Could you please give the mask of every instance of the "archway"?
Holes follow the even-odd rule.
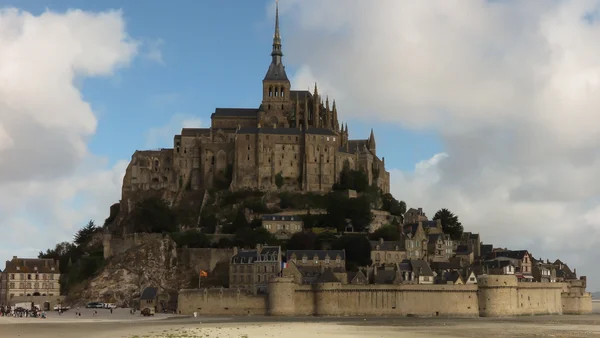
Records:
[[[35,292],[34,291],[33,296],[40,296],[40,293],[39,292]]]

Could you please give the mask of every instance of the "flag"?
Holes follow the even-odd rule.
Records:
[[[202,270],[200,270],[200,274],[199,272],[200,277],[208,277],[208,273],[206,271]]]
[[[281,262],[281,268],[283,269],[287,268],[287,262]]]

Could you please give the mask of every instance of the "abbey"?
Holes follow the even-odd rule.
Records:
[[[258,108],[217,108],[212,115],[210,128],[183,128],[180,135],[175,135],[173,148],[148,151],[136,151],[124,177],[123,188],[124,195],[133,191],[166,189],[174,193],[185,188],[196,190],[215,188],[272,190],[280,189],[310,192],[327,192],[338,179],[343,166],[365,172],[370,184],[374,184],[385,193],[389,192],[390,175],[385,169],[385,160],[377,156],[375,137],[372,129],[368,139],[349,140],[348,126],[339,123],[336,103],[319,94],[316,83],[312,92],[305,90],[292,90],[282,59],[283,55],[277,10],[270,65],[262,82],[262,101]]]

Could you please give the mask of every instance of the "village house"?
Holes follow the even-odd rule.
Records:
[[[459,245],[456,249],[455,257],[456,257],[465,265],[469,265],[473,264],[475,259],[475,255],[471,247],[467,245]]]
[[[283,272],[285,276],[291,276],[299,284],[311,284],[316,283],[323,274],[327,271],[331,272],[341,283],[348,284],[348,278],[345,267],[345,250],[288,250],[286,253],[286,267]]]
[[[7,278],[4,274],[0,268],[0,306],[2,306],[6,305],[6,282]]]
[[[419,223],[419,222],[428,221],[428,219],[424,213],[422,208],[411,208],[405,212],[404,217],[403,224],[405,225]]]
[[[556,271],[556,282],[563,282],[571,280],[576,280],[577,278],[576,270],[575,268],[572,272],[571,270],[568,266],[568,265],[562,262],[562,261],[558,259],[551,265],[553,265]]]
[[[496,251],[491,254],[494,258],[498,258],[502,257],[507,258],[514,259],[516,263],[515,267],[516,269],[515,274],[520,282],[533,282],[532,269],[532,265],[531,256],[527,250],[518,250],[514,251],[510,250],[506,250],[504,251]]]
[[[13,256],[12,260],[6,262],[5,268],[3,274],[6,279],[4,293],[6,298],[2,303],[9,304],[12,297],[32,296],[60,296],[60,279],[59,262],[52,259],[40,259],[20,258]]]
[[[347,272],[347,276],[348,284],[360,285],[364,285],[369,284],[369,280],[365,274],[362,270],[357,270],[359,271],[351,271]]]
[[[473,253],[474,258],[482,257],[481,256],[481,242],[480,235],[469,232],[463,232],[461,236],[460,243],[460,245],[466,245]]]
[[[290,238],[294,234],[303,230],[303,221],[299,216],[295,215],[263,215],[261,218],[262,223],[262,227],[272,234],[278,239],[282,240],[286,240]]]
[[[420,222],[426,234],[427,235],[440,234],[444,234],[442,225],[441,220],[437,219],[438,220],[434,220],[422,221]]]
[[[278,246],[265,246],[257,245],[255,250],[242,250],[234,254],[230,262],[229,271],[229,287],[244,289],[250,292],[257,293],[266,293],[268,280],[272,277],[280,274],[282,266],[281,255],[281,248]]]
[[[453,242],[448,234],[430,234],[427,236],[428,240],[428,260],[431,262],[444,262],[448,261],[454,255],[453,248]]]
[[[554,265],[548,261],[546,263],[542,260],[537,260],[532,258],[532,274],[534,278],[534,281],[539,282],[553,283],[556,282],[556,269]]]
[[[407,259],[427,259],[427,254],[428,248],[427,237],[421,222],[414,224],[410,224],[403,226],[403,232],[406,237],[405,242],[405,248],[407,256]]]
[[[402,262],[407,256],[405,248],[405,240],[395,241],[384,241],[382,238],[378,241],[370,241],[371,249],[371,259],[374,265],[390,264],[394,264]]]
[[[505,257],[500,257],[490,260],[484,261],[481,266],[475,267],[479,274],[502,275],[515,275],[519,263],[517,259]]]

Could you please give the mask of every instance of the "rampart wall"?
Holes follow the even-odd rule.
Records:
[[[571,287],[571,283],[517,283],[515,276],[480,276],[480,284],[464,285],[352,285],[337,283],[320,283],[312,285],[296,285],[291,277],[275,277],[269,283],[268,295],[253,295],[234,289],[182,290],[179,296],[179,309],[184,315],[196,312],[207,315],[247,315],[254,314],[278,316],[370,316],[469,317],[488,316],[493,317],[527,315],[560,314],[566,313],[581,314],[591,312],[591,298],[588,293],[576,294],[581,287]]]

